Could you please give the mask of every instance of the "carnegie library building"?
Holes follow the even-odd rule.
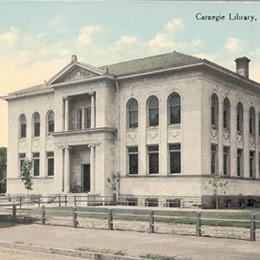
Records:
[[[218,181],[227,184],[217,189],[221,207],[260,206],[260,166],[259,162],[260,134],[260,84],[249,78],[249,59],[245,57],[236,58],[233,66],[237,68],[232,71],[207,60],[175,52],[122,62],[116,64],[99,67],[81,63],[74,54],[69,64],[49,80],[42,84],[12,93],[3,98],[8,102],[8,144],[7,193],[11,195],[27,194],[21,179],[22,165],[26,158],[32,160],[33,189],[31,193],[43,195],[54,194],[83,194],[100,198],[113,195],[113,180],[117,181],[117,195],[122,200],[128,201],[131,205],[148,206],[214,207],[214,189],[211,181],[215,173],[221,177]]]

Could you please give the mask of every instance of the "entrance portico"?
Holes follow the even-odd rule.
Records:
[[[62,190],[64,193],[73,192],[87,192],[95,195],[95,144],[86,144],[84,145],[72,145],[63,147],[63,175]]]

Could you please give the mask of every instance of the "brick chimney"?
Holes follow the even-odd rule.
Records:
[[[246,78],[249,78],[249,65],[250,59],[249,59],[246,57],[240,57],[235,60],[236,64],[236,72]]]

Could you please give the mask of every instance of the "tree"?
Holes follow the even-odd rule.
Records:
[[[214,173],[210,175],[212,176],[211,179],[207,182],[212,186],[213,190],[213,194],[215,198],[215,204],[217,210],[219,207],[219,203],[218,196],[221,189],[225,187],[228,183],[228,181],[224,181],[222,178],[220,173]]]
[[[6,191],[6,170],[7,166],[6,168],[7,157],[6,154],[7,156],[7,148],[5,147],[1,147],[0,150],[0,193],[5,193]]]
[[[112,179],[108,178],[107,179],[107,186],[111,188],[113,193],[113,198],[115,204],[118,200],[119,193],[120,187],[120,177],[119,173],[112,175]]]
[[[22,165],[21,178],[22,182],[23,181],[25,188],[27,190],[27,194],[31,189],[32,191],[32,185],[33,185],[31,172],[32,168],[32,160],[26,159],[25,159]]]

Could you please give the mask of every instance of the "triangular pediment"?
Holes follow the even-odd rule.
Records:
[[[73,61],[75,62],[72,62],[55,75],[52,79],[49,80],[48,85],[52,85],[57,84],[71,82],[79,81],[81,80],[99,76],[105,74],[105,71],[99,68],[89,65],[80,63],[76,61],[77,62]]]

